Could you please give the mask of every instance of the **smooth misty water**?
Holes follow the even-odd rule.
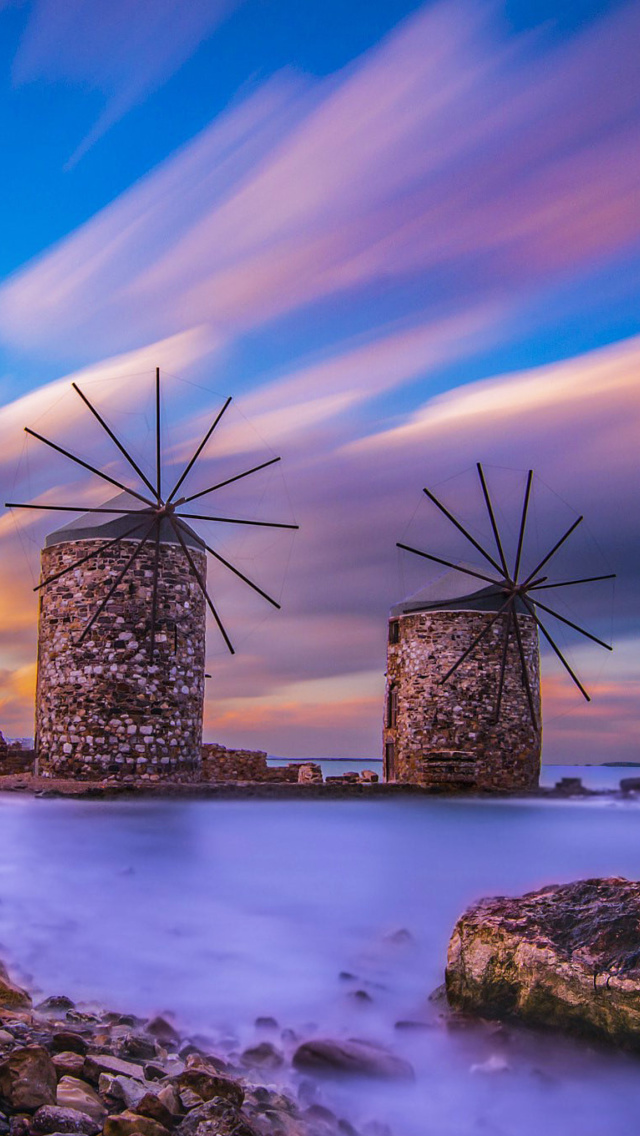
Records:
[[[618,1136],[637,1131],[640,1112],[640,1062],[579,1043],[512,1029],[494,1034],[483,1028],[445,1030],[427,996],[441,981],[448,937],[456,917],[469,902],[485,894],[516,893],[550,882],[604,874],[640,875],[640,806],[619,802],[399,800],[365,802],[179,801],[103,802],[17,798],[0,797],[0,956],[13,961],[48,994],[59,992],[140,1013],[173,1010],[182,1028],[208,1035],[219,1053],[255,1039],[255,1015],[271,1015],[300,1034],[337,1034],[381,1041],[412,1061],[418,1074],[415,1085],[328,1084],[320,1098],[359,1125],[376,1116],[400,1136]],[[506,1058],[509,1068],[499,1074],[472,1070],[492,1057]],[[394,1030],[396,1020],[411,1018],[428,1023],[424,1030]],[[411,931],[412,941],[395,941],[388,936],[402,927]],[[368,991],[372,1002],[352,998],[357,989]],[[339,978],[341,970],[353,973],[354,981]]]

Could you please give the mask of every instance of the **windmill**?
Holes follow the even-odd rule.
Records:
[[[74,382],[72,388],[135,475],[127,483],[26,426],[26,433],[78,466],[94,474],[119,493],[99,506],[89,507],[68,503],[7,502],[7,508],[76,514],[76,520],[48,536],[42,551],[42,578],[34,590],[40,594],[36,731],[40,773],[73,777],[197,775],[200,761],[204,680],[206,611],[210,612],[228,652],[235,649],[207,585],[207,554],[275,609],[281,604],[215,548],[209,529],[224,525],[297,530],[293,523],[200,512],[202,500],[281,461],[276,456],[233,474],[196,492],[185,493],[184,486],[232,401],[227,398],[176,480],[168,481],[163,463],[160,369],[155,372],[154,457],[155,476],[149,477],[83,390]],[[206,539],[194,530],[190,522],[207,527]]]
[[[549,615],[587,639],[611,651],[610,645],[557,610],[553,592],[614,578],[613,573],[564,579],[554,579],[553,560],[584,519],[580,515],[541,556],[528,563],[527,532],[534,472],[528,471],[519,517],[515,555],[509,560],[484,471],[479,462],[476,469],[494,545],[489,551],[427,487],[423,490],[429,500],[483,560],[478,565],[452,561],[400,541],[397,547],[451,571],[392,610],[389,631],[388,676],[384,734],[386,773],[389,779],[416,780],[426,784],[457,784],[491,788],[528,788],[537,784],[541,747],[541,716],[538,636],[540,632],[586,701],[591,698],[547,626]]]

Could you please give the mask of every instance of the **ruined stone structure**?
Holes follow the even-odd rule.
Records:
[[[167,520],[161,522],[154,658],[150,659],[153,566],[155,554],[153,542],[144,545],[108,604],[80,645],[77,640],[145,532],[144,523],[116,543],[107,543],[131,528],[131,516],[121,516],[105,524],[96,524],[95,513],[49,535],[42,553],[42,579],[48,579],[93,552],[99,553],[41,590],[36,705],[36,748],[40,775],[98,780],[107,777],[144,779],[193,778],[200,773],[205,651],[205,599]],[[197,535],[190,530],[184,537],[201,578],[206,579],[206,554]]]
[[[429,587],[392,609],[389,624],[388,662],[384,728],[384,764],[386,780],[452,788],[510,790],[534,788],[538,782],[541,751],[539,650],[536,624],[520,601],[515,602],[538,728],[532,723],[515,635],[512,630],[507,653],[500,716],[496,722],[495,712],[507,614],[500,616],[478,646],[445,682],[440,682],[504,603],[504,597],[494,586],[469,594],[469,581],[450,571]]]

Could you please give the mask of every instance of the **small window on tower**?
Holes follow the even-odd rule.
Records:
[[[397,687],[394,685],[389,688],[387,706],[387,728],[393,728],[396,726],[397,718],[398,694]]]
[[[389,644],[397,644],[399,641],[399,620],[392,620],[389,624],[389,633],[388,640]]]

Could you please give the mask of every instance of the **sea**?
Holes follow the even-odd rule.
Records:
[[[368,1136],[586,1136],[630,1136],[640,1130],[640,1060],[605,1047],[512,1025],[450,1022],[440,997],[449,936],[459,914],[480,896],[521,893],[544,884],[597,876],[640,877],[640,804],[623,798],[494,800],[439,798],[337,801],[211,800],[76,801],[5,794],[0,799],[0,954],[16,978],[46,995],[65,993],[80,1004],[145,1014],[170,1013],[178,1027],[212,1052],[233,1058],[257,1040],[270,1040],[289,1057],[299,1041],[311,1038],[357,1038],[386,1047],[413,1064],[415,1081],[395,1084],[355,1080],[310,1082],[285,1065],[267,1080],[314,1098]],[[612,787],[633,768],[545,768],[545,780],[571,774]],[[265,1030],[255,1020],[267,1016],[278,1024]]]

